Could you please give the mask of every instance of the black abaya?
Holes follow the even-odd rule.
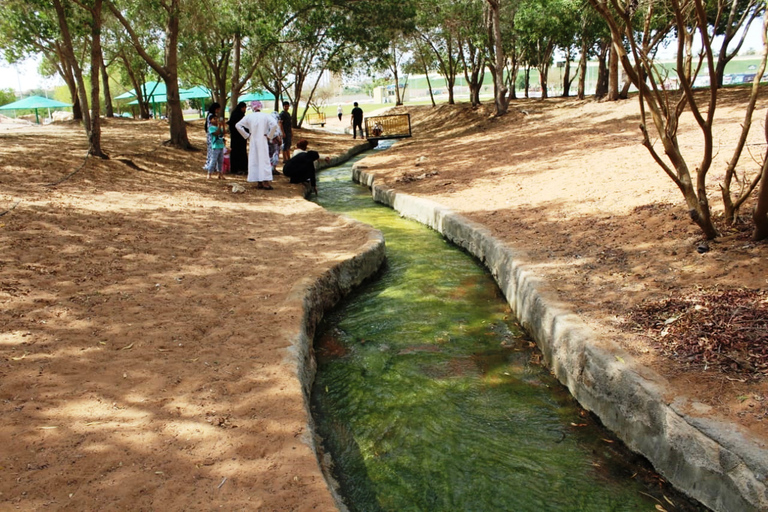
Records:
[[[231,150],[230,155],[230,163],[231,173],[244,175],[247,174],[248,166],[247,144],[245,139],[244,139],[237,130],[230,127],[230,138],[231,142],[230,146]]]
[[[248,172],[248,156],[246,139],[244,139],[235,126],[245,115],[244,111],[245,103],[240,102],[232,113],[228,122],[230,137],[230,172],[233,174],[239,174],[246,175]]]

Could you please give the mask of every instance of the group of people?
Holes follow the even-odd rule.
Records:
[[[216,173],[219,179],[224,179],[225,135],[227,131],[231,136],[229,156],[229,167],[232,173],[239,174],[247,173],[247,182],[256,183],[256,189],[272,190],[273,175],[278,174],[277,167],[281,154],[284,162],[283,174],[290,178],[291,183],[306,183],[312,192],[317,193],[314,162],[320,158],[316,151],[307,151],[308,142],[304,139],[297,144],[297,150],[292,158],[290,152],[292,141],[292,121],[288,101],[283,101],[283,111],[270,114],[262,112],[263,105],[261,101],[252,101],[250,105],[252,112],[248,115],[246,102],[240,102],[232,112],[227,123],[221,116],[221,105],[215,102],[209,107],[205,122],[208,150],[205,168],[209,179]]]

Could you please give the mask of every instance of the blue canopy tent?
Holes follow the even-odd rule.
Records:
[[[40,125],[38,109],[41,108],[52,108],[71,107],[72,105],[55,100],[39,96],[31,96],[9,104],[0,106],[0,110],[34,110],[36,117],[36,123]]]

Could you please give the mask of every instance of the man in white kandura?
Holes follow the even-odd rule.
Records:
[[[278,125],[274,117],[261,111],[262,105],[261,101],[253,101],[251,105],[253,113],[247,115],[236,124],[236,128],[242,136],[250,141],[247,182],[257,182],[257,189],[273,190],[271,183],[272,179],[272,166],[270,161],[268,141],[274,137]]]

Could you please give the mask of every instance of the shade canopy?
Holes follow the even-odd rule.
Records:
[[[202,86],[196,86],[189,89],[179,89],[179,97],[181,101],[191,100],[189,99],[209,98],[211,94],[210,90]],[[162,90],[162,92],[156,92],[150,96],[145,94],[144,99],[153,103],[167,103],[166,87],[163,85],[161,90],[158,86],[157,91]],[[138,101],[135,95],[127,96],[131,91],[120,96],[124,96],[126,97],[121,99],[134,99],[127,104],[131,105],[137,105]]]
[[[260,101],[274,101],[276,97],[272,94],[267,92],[253,92],[239,97],[239,102],[246,102],[259,100]]]
[[[39,96],[31,96],[9,104],[0,106],[0,110],[18,110],[29,109],[46,108],[67,107],[71,107],[72,105],[55,100]]]
[[[144,83],[140,87],[141,92],[145,101],[152,101],[159,102],[159,97],[162,96],[164,102],[165,101],[166,87],[163,82],[152,81]],[[132,89],[114,98],[117,100],[130,99],[136,99],[137,97],[136,89]]]
[[[183,100],[194,99],[207,98],[211,98],[211,91],[207,88],[203,86],[195,86],[188,89],[184,89],[180,90],[180,99]]]

